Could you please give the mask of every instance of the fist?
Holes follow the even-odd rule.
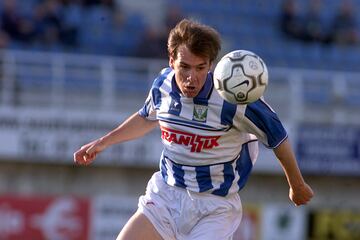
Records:
[[[74,161],[76,164],[83,165],[88,165],[92,163],[95,159],[98,154],[99,153],[105,149],[105,147],[102,143],[101,140],[96,140],[94,141],[89,143],[83,146],[77,151],[74,154]]]
[[[289,197],[291,200],[296,206],[303,205],[307,204],[311,199],[314,195],[314,193],[310,186],[308,184],[304,183],[304,185],[293,187],[290,188],[289,193]]]

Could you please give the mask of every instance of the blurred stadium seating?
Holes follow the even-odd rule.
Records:
[[[284,37],[279,28],[279,17],[282,0],[271,1],[249,0],[240,1],[230,0],[223,1],[207,0],[194,2],[190,0],[176,1],[169,0],[165,3],[177,5],[185,16],[193,17],[213,26],[219,30],[226,43],[225,51],[240,48],[252,50],[262,56],[271,66],[319,69],[344,70],[360,71],[360,45],[344,46],[339,46],[335,44],[326,45],[290,40]],[[61,19],[66,23],[79,28],[78,46],[70,48],[71,51],[76,52],[122,56],[134,56],[138,44],[147,27],[151,25],[140,12],[132,9],[115,8],[116,10],[100,5],[84,8],[77,5],[63,6],[64,15]],[[338,1],[330,0],[323,4],[322,17],[324,21],[329,21],[339,5]],[[19,4],[22,13],[29,15],[38,1],[27,1],[27,4]],[[114,19],[114,14],[122,14],[123,21],[118,27]],[[25,48],[22,44],[14,42],[9,46],[13,48]],[[55,49],[62,50],[70,50],[59,43]],[[306,9],[306,3],[299,1],[301,9]],[[355,8],[360,9],[360,2],[353,1]],[[153,13],[160,16],[166,13],[160,12]]]

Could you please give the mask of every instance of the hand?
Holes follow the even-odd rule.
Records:
[[[311,188],[308,184],[304,183],[303,185],[292,187],[290,187],[289,193],[289,197],[293,203],[297,206],[306,204],[310,201],[314,194],[312,189]]]
[[[103,151],[106,147],[101,140],[102,139],[98,139],[83,146],[77,151],[74,154],[74,161],[76,164],[83,165],[88,165],[92,163],[95,159],[98,154],[99,153]]]

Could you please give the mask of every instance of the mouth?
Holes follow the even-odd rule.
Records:
[[[193,86],[185,86],[185,89],[190,91],[194,91],[195,89],[195,87]]]
[[[197,94],[196,87],[192,86],[185,86],[183,90],[183,94],[188,97],[195,97]]]

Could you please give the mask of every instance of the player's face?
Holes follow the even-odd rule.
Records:
[[[178,49],[176,58],[170,57],[169,63],[170,67],[174,69],[175,73],[175,79],[178,87],[183,95],[190,98],[196,97],[202,88],[206,80],[208,71],[210,70],[211,66],[210,60],[206,58],[200,57],[193,54],[185,45],[181,45]]]

